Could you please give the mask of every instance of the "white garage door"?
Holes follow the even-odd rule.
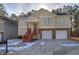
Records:
[[[56,39],[67,39],[67,31],[63,30],[65,31],[56,31]]]
[[[42,39],[52,39],[52,31],[42,31]]]
[[[2,34],[0,34],[0,41],[2,41]]]

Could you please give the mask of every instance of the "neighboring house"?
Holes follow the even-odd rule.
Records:
[[[7,17],[1,16],[0,19],[0,41],[3,40],[7,39],[5,38],[12,39],[17,37],[18,29],[17,25],[18,27],[18,25],[16,21],[14,21]]]
[[[70,15],[64,14],[56,14],[58,15],[51,13],[53,12],[49,12],[49,11],[42,8],[41,9],[34,13],[30,16],[25,18],[24,16],[25,19],[19,19],[18,24],[18,34],[19,36],[23,36],[24,34],[24,32],[25,34],[30,27],[32,29],[37,28],[39,30],[38,39],[69,39],[70,35]]]
[[[21,15],[20,17],[19,15],[18,24],[18,36],[20,37],[24,35],[24,34],[27,30],[27,16],[25,15]]]

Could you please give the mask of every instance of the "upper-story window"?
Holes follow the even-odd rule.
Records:
[[[41,16],[42,23],[43,25],[48,26],[53,24],[53,21],[51,17],[49,16],[43,16],[42,18]]]
[[[57,20],[57,23],[63,25],[61,24],[65,24],[65,22],[64,18],[61,18]]]

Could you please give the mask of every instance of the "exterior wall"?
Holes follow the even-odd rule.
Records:
[[[14,39],[12,38],[17,38],[17,34],[18,33],[17,29],[18,31],[17,26],[8,24],[5,24],[4,29],[4,38],[9,38]]]
[[[0,33],[2,36],[0,40],[1,42],[3,40],[4,28],[4,22],[1,18],[0,21]]]
[[[39,24],[38,25],[39,28],[70,28],[70,18],[67,16],[58,16],[60,17],[56,16],[58,17],[50,17],[52,24],[50,24],[46,26],[45,27],[45,23],[42,24],[42,22],[44,22],[41,18],[38,20]],[[61,20],[61,19],[64,21],[63,23]],[[60,20],[61,22],[62,23],[59,22]]]
[[[27,17],[21,17],[20,19],[19,17],[18,24],[18,36],[20,36],[24,35],[25,32],[27,32]]]
[[[47,21],[46,23],[44,18],[43,20],[41,15],[38,21],[38,27],[41,28],[55,28],[55,17],[49,16],[42,16],[45,17],[49,17],[50,18],[48,22]],[[48,23],[49,22],[51,23]]]
[[[45,26],[45,24],[44,21],[41,18],[38,21],[39,23],[38,23],[38,26],[39,28],[70,28],[70,18],[68,16],[59,16],[59,17],[56,17],[56,18],[54,17],[54,18],[53,17],[50,17],[51,20],[50,22],[51,24],[49,24],[49,25]],[[63,21],[60,20],[62,19]],[[62,22],[60,23],[60,21]],[[64,21],[64,22],[63,21]],[[51,22],[52,22],[52,23]]]
[[[0,32],[4,32],[4,22],[1,18],[0,21]]]
[[[38,28],[70,28],[70,16],[69,15],[56,15],[52,13],[47,11],[47,10],[39,10],[38,12],[35,13],[28,18],[28,20],[34,20],[37,19],[38,20]],[[50,23],[48,25],[45,25],[46,23],[45,21],[46,19],[42,19],[43,17],[47,17],[51,19]],[[30,27],[32,27],[29,25]],[[63,22],[63,21],[65,21]],[[62,21],[61,20],[62,20]],[[61,21],[61,22],[60,21]],[[51,23],[51,24],[50,23]]]
[[[70,28],[70,17],[67,15],[63,15],[61,16],[57,16],[56,18],[55,27],[58,28]],[[60,20],[61,22],[62,23],[59,22]]]

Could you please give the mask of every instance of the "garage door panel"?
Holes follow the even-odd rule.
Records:
[[[67,31],[56,31],[56,39],[67,39]]]
[[[52,39],[52,31],[42,31],[42,39]]]

